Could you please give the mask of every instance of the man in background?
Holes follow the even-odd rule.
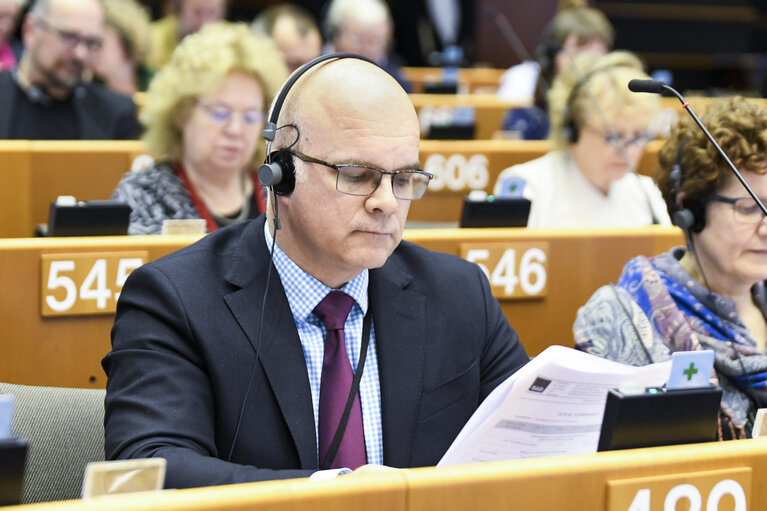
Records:
[[[327,43],[326,52],[349,52],[364,56],[375,62],[393,77],[408,93],[413,88],[401,72],[402,59],[391,51],[393,24],[388,5],[382,0],[331,0],[324,21]]]
[[[266,8],[253,22],[252,27],[255,32],[262,33],[271,37],[283,55],[289,73],[320,55],[322,48],[322,40],[317,23],[310,13],[302,7],[287,3]]]
[[[22,36],[26,49],[17,70],[0,72],[0,139],[131,139],[139,137],[139,129],[133,101],[128,97],[111,92],[101,85],[88,81],[104,37],[105,17],[103,5],[99,0],[38,0],[24,20]]]

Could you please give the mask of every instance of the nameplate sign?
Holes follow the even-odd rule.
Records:
[[[126,252],[77,253],[63,254],[41,254],[41,313],[42,317],[104,314],[115,313],[116,303],[123,285],[131,272],[148,260],[148,251],[132,251]]]
[[[536,299],[546,297],[549,250],[549,242],[521,242],[517,243],[501,242],[477,243],[462,243],[459,247],[461,257],[478,265],[488,278],[493,296],[500,300]]]
[[[434,153],[429,156],[424,163],[424,170],[433,174],[434,178],[429,184],[429,192],[444,191],[459,192],[467,190],[487,190],[490,186],[489,158],[483,154],[475,154],[468,156],[459,153],[449,154]]]
[[[751,510],[752,471],[750,467],[737,468],[708,471],[612,481],[607,481],[607,511],[674,511],[678,510],[701,511],[744,511]]]

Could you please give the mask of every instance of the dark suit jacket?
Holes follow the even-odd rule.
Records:
[[[137,120],[135,105],[131,98],[115,93],[96,83],[89,83],[79,86],[73,97],[74,108],[78,116],[80,127],[80,139],[86,140],[135,139],[140,135],[140,127]],[[13,138],[12,123],[13,105],[23,93],[16,84],[10,71],[0,72],[0,139]],[[40,123],[44,123],[46,119],[40,119]]]
[[[123,288],[112,333],[113,350],[102,362],[108,377],[105,420],[107,460],[159,456],[168,459],[166,487],[186,487],[307,476],[318,468],[313,411],[304,355],[289,305],[276,270],[272,268],[257,361],[255,356],[267,273],[270,262],[263,234],[264,217],[220,230],[195,244],[134,271]],[[477,266],[455,257],[402,242],[382,268],[370,271],[369,296],[372,309],[379,367],[384,453],[384,464],[396,467],[434,466],[487,393],[529,360]],[[241,408],[243,412],[239,434],[235,433]]]

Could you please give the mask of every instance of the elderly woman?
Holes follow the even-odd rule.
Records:
[[[650,125],[660,110],[660,98],[656,95],[630,93],[626,84],[632,79],[646,79],[641,62],[632,54],[625,52],[613,52],[601,56],[591,53],[580,54],[570,67],[557,76],[549,96],[552,127],[550,138],[555,149],[538,159],[506,169],[501,173],[495,187],[495,195],[521,194],[533,201],[527,226],[537,228],[560,227],[591,227],[604,226],[627,227],[670,222],[659,192],[649,177],[636,175],[634,169],[650,137],[648,133]]]
[[[166,67],[160,71],[150,85],[142,115],[146,128],[144,139],[151,154],[158,163],[147,170],[126,174],[113,194],[113,199],[127,202],[132,208],[129,234],[160,234],[164,220],[203,218],[209,232],[226,225],[256,217],[265,210],[265,200],[254,170],[264,157],[259,145],[266,109],[286,77],[285,65],[279,52],[268,37],[253,35],[246,25],[223,22],[207,25],[198,32],[185,38]]]
[[[94,66],[94,73],[106,86],[114,91],[127,95],[146,90],[153,74],[143,63],[149,51],[150,39],[150,18],[146,8],[134,0],[104,0],[106,19],[106,26],[104,34],[104,41]]]
[[[617,284],[600,288],[578,313],[574,328],[576,346],[582,350],[627,364],[642,365],[669,359],[671,352],[710,349],[716,352],[714,381],[723,388],[720,438],[738,438],[750,433],[749,424],[757,408],[767,405],[765,390],[767,326],[767,295],[764,281],[767,277],[767,223],[761,211],[701,131],[690,122],[681,122],[659,154],[660,164],[657,180],[669,211],[686,220],[690,249],[678,248],[652,258],[638,257],[628,262]],[[758,196],[767,201],[767,111],[739,98],[713,105],[702,119]]]

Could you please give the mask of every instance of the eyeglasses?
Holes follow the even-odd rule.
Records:
[[[266,120],[267,114],[260,110],[246,110],[242,111],[233,109],[219,105],[208,105],[198,100],[197,105],[207,113],[209,117],[214,123],[223,125],[231,121],[235,113],[241,113],[244,123],[249,126],[261,126]]]
[[[603,137],[606,144],[616,146],[620,146],[627,148],[632,146],[643,147],[655,137],[650,133],[642,133],[631,137],[614,133],[606,133],[594,127],[587,124],[584,127]]]
[[[733,205],[734,219],[739,222],[753,224],[759,223],[765,218],[764,214],[758,204],[750,197],[732,198],[723,196],[716,194],[710,194],[709,200]],[[759,198],[764,203],[767,199]]]
[[[421,198],[426,191],[429,181],[433,178],[433,174],[417,169],[413,169],[394,171],[389,171],[363,165],[353,164],[332,164],[290,149],[289,153],[306,162],[319,164],[337,171],[336,190],[342,193],[357,196],[368,196],[375,192],[382,180],[384,175],[392,175],[392,189],[395,197],[402,200],[416,200]]]
[[[71,49],[75,49],[78,45],[82,44],[88,52],[95,52],[99,50],[103,43],[103,39],[98,37],[88,37],[82,36],[74,32],[59,28],[49,22],[43,18],[38,16],[36,18],[42,28],[56,35],[62,42],[66,46]]]

